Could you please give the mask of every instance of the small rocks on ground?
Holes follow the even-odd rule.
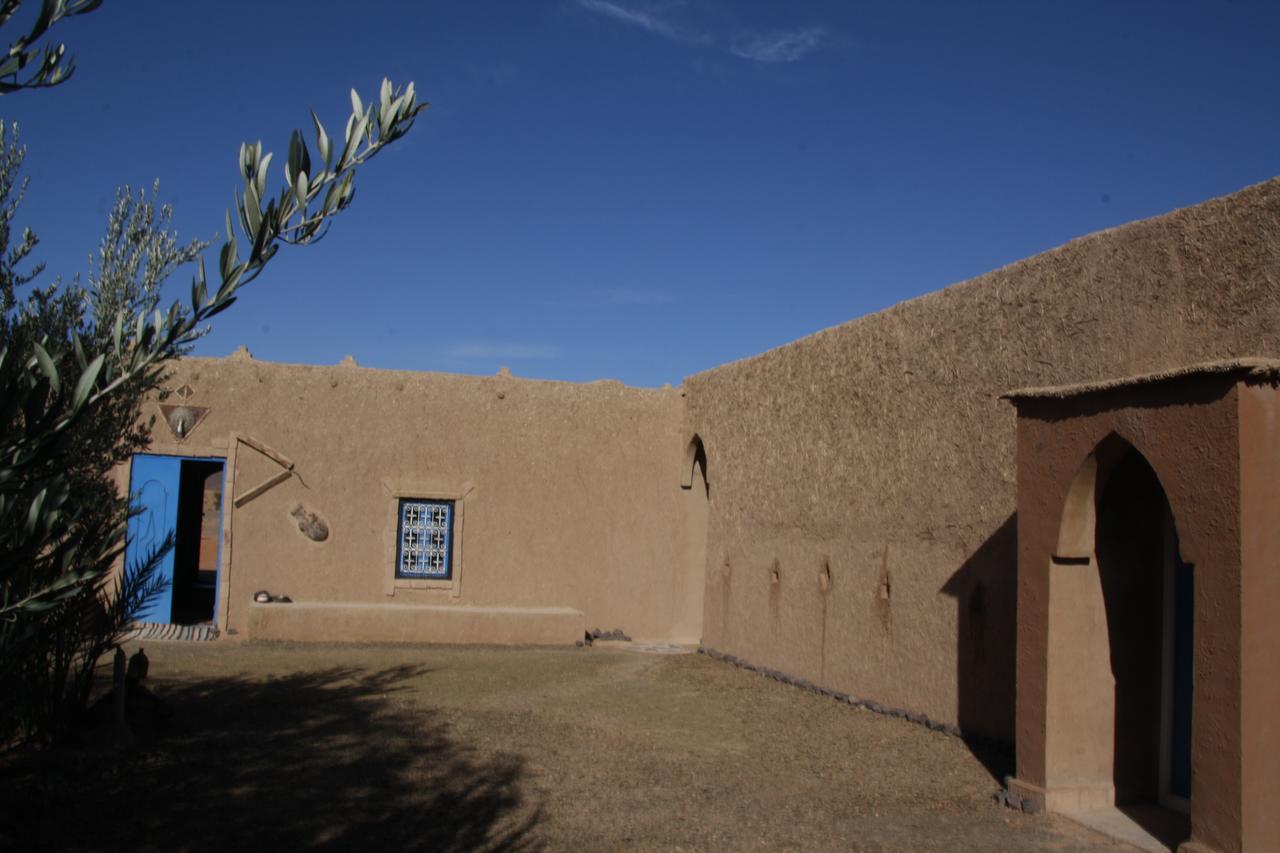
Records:
[[[616,641],[630,642],[632,638],[624,632],[620,628],[616,628],[610,631],[602,631],[598,628],[593,628],[587,634],[587,639],[588,643],[593,640]]]
[[[1006,787],[999,788],[995,795],[995,799],[1000,805],[1032,815],[1040,813],[1040,805],[1034,800],[1029,798],[1024,799],[1015,794],[1008,788],[1006,782]]]

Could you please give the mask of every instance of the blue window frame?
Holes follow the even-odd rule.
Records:
[[[396,578],[450,580],[452,572],[451,558],[452,528],[454,502],[450,500],[403,499],[399,500],[399,517],[397,539]]]

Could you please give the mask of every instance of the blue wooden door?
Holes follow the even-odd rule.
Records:
[[[144,560],[169,536],[175,534],[177,525],[181,458],[139,454],[132,459],[130,486],[133,503],[142,510],[129,521],[125,560],[131,566]],[[156,574],[169,582],[166,590],[151,601],[138,617],[139,622],[167,623],[171,621],[173,594],[174,554],[171,548],[163,560]]]

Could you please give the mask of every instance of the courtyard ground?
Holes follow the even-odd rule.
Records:
[[[645,654],[615,645],[552,649],[146,642],[151,687],[173,713],[167,723],[141,721],[138,746],[124,755],[106,747],[11,757],[0,769],[4,794],[1,833],[18,849],[197,851],[571,849],[745,850],[749,849],[1028,850],[1126,849],[1059,817],[1016,813],[993,802],[998,781],[961,741],[914,724],[860,710],[700,655]]]

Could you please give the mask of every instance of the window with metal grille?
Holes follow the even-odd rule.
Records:
[[[399,500],[399,514],[396,577],[412,579],[451,579],[451,556],[453,501],[412,499]]]

